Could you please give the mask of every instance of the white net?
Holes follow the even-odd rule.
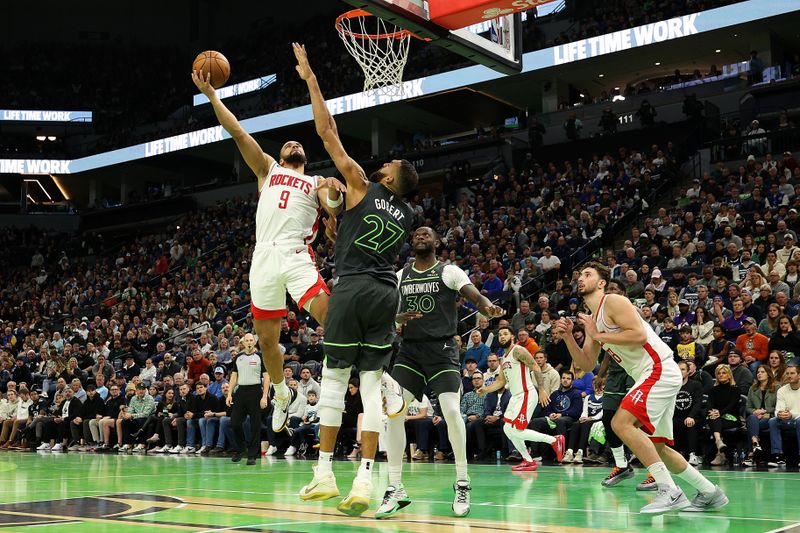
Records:
[[[357,60],[365,76],[364,91],[373,91],[390,96],[399,96],[403,94],[402,75],[408,56],[411,33],[403,29],[365,12],[361,14],[351,12],[337,19],[336,28],[350,54]]]

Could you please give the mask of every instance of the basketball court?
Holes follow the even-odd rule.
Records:
[[[384,531],[411,532],[558,532],[567,533],[629,531],[742,533],[800,531],[800,515],[795,496],[800,490],[800,476],[794,471],[703,471],[728,493],[732,503],[720,512],[696,515],[676,514],[649,517],[638,514],[638,509],[652,498],[652,493],[635,492],[633,479],[609,490],[599,485],[609,469],[584,466],[544,466],[534,473],[512,474],[507,464],[470,464],[473,507],[469,516],[460,520],[451,516],[453,464],[427,463],[406,464],[404,483],[414,503],[389,519],[375,520],[373,516],[387,482],[386,462],[378,463],[372,507],[362,518],[349,518],[336,511],[337,498],[324,502],[303,503],[296,494],[310,478],[313,461],[263,458],[255,468],[221,458],[169,457],[81,454],[33,454],[5,453],[0,460],[0,476],[7,481],[0,486],[0,528],[4,531],[115,531],[258,531],[329,532]],[[340,490],[348,489],[359,462],[337,461],[333,464]],[[645,474],[640,468],[637,479]]]

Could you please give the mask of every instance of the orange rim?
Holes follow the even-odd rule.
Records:
[[[344,27],[341,22],[345,19],[352,19],[362,17],[373,17],[374,15],[362,9],[357,9],[346,12],[337,17],[335,24],[337,31],[341,34],[360,39],[369,40],[392,39],[401,39],[408,36],[412,36],[418,39],[425,40],[417,36],[413,33],[407,30],[403,29],[391,33],[365,34],[353,32]]]

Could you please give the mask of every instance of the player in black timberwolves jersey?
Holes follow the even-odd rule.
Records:
[[[466,431],[460,411],[461,377],[458,352],[454,339],[457,332],[458,317],[455,299],[460,295],[475,305],[484,316],[494,317],[502,315],[504,311],[481,295],[462,269],[454,265],[443,265],[436,260],[436,251],[439,241],[435,231],[428,227],[420,227],[414,233],[411,241],[416,260],[397,273],[401,298],[400,312],[398,322],[404,323],[401,347],[391,375],[402,388],[405,402],[410,402],[414,397],[421,401],[426,385],[436,392],[444,417],[456,462],[455,496],[452,508],[454,515],[461,517],[466,516],[470,509],[470,482],[467,474]],[[410,500],[401,482],[402,456],[406,444],[404,417],[393,417],[387,421],[386,445],[389,468],[389,484],[375,518],[386,518],[409,504]]]
[[[326,105],[315,76],[308,63],[304,47],[294,43],[298,74],[308,85],[317,132],[336,167],[346,180],[345,210],[338,228],[335,251],[339,281],[332,291],[325,327],[325,359],[319,404],[320,430],[320,456],[313,480],[299,491],[302,500],[324,500],[340,495],[331,469],[332,457],[344,407],[344,398],[353,365],[359,372],[361,397],[364,408],[361,449],[362,462],[349,494],[336,508],[349,516],[358,516],[368,508],[372,489],[372,471],[379,433],[382,427],[381,377],[390,360],[395,327],[394,321],[399,299],[394,263],[411,227],[413,214],[402,198],[417,186],[418,177],[413,165],[403,159],[388,162],[368,180],[363,170],[346,152],[339,138],[336,124]]]

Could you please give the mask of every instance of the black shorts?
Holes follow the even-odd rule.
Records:
[[[404,388],[413,394],[417,400],[422,400],[424,388],[429,385],[436,394],[452,392],[460,394],[461,382],[461,376],[458,350],[452,338],[433,341],[403,341],[391,372],[392,377]]]
[[[602,400],[602,408],[604,412],[608,412],[617,411],[619,408],[622,400],[625,396],[625,394],[614,394],[604,393]]]
[[[392,345],[395,335],[395,319],[399,303],[399,292],[396,286],[386,283],[368,275],[342,277],[338,284],[334,286],[330,299],[326,321],[324,346],[326,367],[344,369],[353,366],[360,371],[373,371],[387,368],[392,354]]]

